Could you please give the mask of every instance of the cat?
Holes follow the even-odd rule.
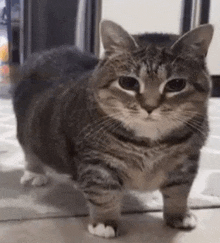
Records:
[[[71,47],[62,47],[34,55],[22,66],[19,81],[15,85],[13,92],[13,103],[17,121],[17,138],[25,154],[26,168],[20,183],[38,186],[46,184],[48,179],[45,174],[44,165],[50,166],[59,172],[69,174],[78,185],[88,203],[90,214],[90,222],[87,228],[91,234],[106,238],[115,237],[119,234],[118,223],[120,218],[121,202],[124,192],[128,190],[137,190],[146,191],[159,189],[163,196],[164,206],[163,213],[166,224],[172,227],[182,229],[193,229],[196,225],[196,218],[188,208],[187,199],[194,179],[197,173],[199,163],[200,151],[208,136],[208,124],[207,109],[211,88],[211,80],[206,67],[205,59],[213,34],[213,27],[209,24],[203,25],[187,33],[175,40],[155,43],[154,38],[158,39],[157,35],[138,35],[131,35],[119,25],[109,20],[103,20],[101,24],[100,32],[105,53],[101,60],[87,53],[83,53]]]

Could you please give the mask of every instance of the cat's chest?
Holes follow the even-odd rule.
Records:
[[[163,184],[166,179],[166,172],[161,169],[161,170],[154,172],[142,172],[133,170],[128,172],[129,178],[128,180],[125,180],[125,188],[129,190],[135,190],[146,191],[144,190],[152,191],[157,189]]]
[[[171,147],[164,145],[153,148],[145,148],[141,147],[141,148],[136,147],[136,149],[133,147],[127,156],[124,157],[124,162],[126,166],[125,170],[127,177],[124,181],[125,187],[129,189],[142,190],[155,190],[159,188],[165,181],[167,177],[169,171],[170,171],[179,163],[184,163],[185,155],[181,153],[181,147],[177,146]]]

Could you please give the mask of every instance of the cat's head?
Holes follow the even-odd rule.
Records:
[[[145,47],[139,45],[131,35],[120,26],[111,21],[103,21],[101,24],[101,36],[105,54],[94,73],[95,80],[94,85],[97,103],[103,112],[107,115],[121,122],[124,127],[133,132],[136,136],[156,140],[161,138],[171,133],[176,129],[183,127],[188,123],[188,125],[195,128],[198,126],[196,118],[206,117],[207,103],[211,88],[211,81],[205,65],[205,58],[213,33],[213,27],[209,24],[203,25],[187,33],[181,37],[170,47],[163,47],[147,43]]]

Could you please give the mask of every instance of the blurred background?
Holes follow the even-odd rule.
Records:
[[[202,24],[209,23],[213,24],[215,28],[214,37],[207,58],[207,63],[214,82],[213,96],[220,96],[220,47],[219,43],[220,37],[220,0],[214,0],[138,0],[44,0],[0,0],[0,63],[1,67],[0,72],[0,97],[8,97],[6,90],[10,82],[9,75],[18,65],[22,64],[31,53],[66,44],[76,45],[82,50],[88,51],[98,56],[103,52],[99,37],[99,22],[103,19],[109,19],[114,21],[123,26],[130,34],[149,32],[182,34]]]

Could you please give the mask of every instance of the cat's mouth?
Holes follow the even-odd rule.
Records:
[[[156,119],[149,115],[148,117],[144,118],[144,121],[149,122],[153,122],[158,121]]]
[[[148,112],[144,112],[143,114],[143,111],[140,115],[141,120],[145,122],[158,122],[160,120],[160,116],[156,110],[155,112],[153,112],[149,114]]]

